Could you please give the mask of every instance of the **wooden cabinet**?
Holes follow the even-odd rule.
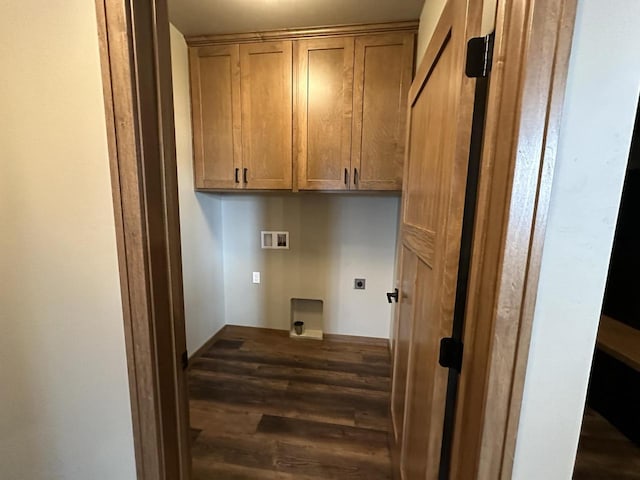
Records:
[[[352,166],[352,187],[362,190],[402,190],[407,99],[413,73],[414,35],[402,34],[370,35],[356,38],[355,43],[354,85],[353,104],[353,136],[351,162]]]
[[[410,33],[304,40],[299,41],[297,55],[298,117],[298,185],[299,190],[337,190],[400,191],[402,185],[407,97],[413,74],[414,34]]]
[[[246,189],[292,189],[292,41],[273,42],[255,43],[240,45],[240,68],[241,74],[243,170],[242,180]]]
[[[329,29],[261,33],[254,36],[265,41],[249,41],[254,35],[199,37],[190,45],[195,172],[196,189],[226,190],[243,189],[274,190],[328,190],[400,191],[402,187],[407,96],[412,77],[416,23],[410,23],[372,28],[378,32],[369,34],[364,26]],[[225,43],[221,45],[206,45],[207,41]],[[402,30],[389,33],[393,27]]]
[[[197,189],[292,189],[292,85],[291,81],[292,61],[291,41],[283,41],[191,48],[190,53],[195,185]]]
[[[190,49],[192,116],[195,188],[200,189],[232,189],[242,187],[236,180],[236,174],[242,167],[241,123],[239,45],[227,45]]]
[[[299,190],[344,190],[349,188],[349,178],[351,166],[351,136],[354,39],[350,37],[303,40],[299,41],[297,47],[297,61],[298,97],[297,112],[298,134],[297,142],[298,184]]]

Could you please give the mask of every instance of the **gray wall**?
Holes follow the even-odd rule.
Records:
[[[134,480],[135,474],[133,443],[118,270],[94,2],[72,0],[44,2],[36,0],[11,0],[2,2],[0,18],[0,220],[0,448],[0,476],[4,479],[45,480]]]
[[[325,194],[251,195],[231,194],[223,196],[223,222],[226,323],[288,330],[291,298],[324,299],[324,332],[388,338],[391,310],[384,294],[393,287],[399,197]],[[291,250],[261,250],[260,245],[260,230],[284,230],[290,232]],[[353,290],[353,281],[355,277],[367,279],[366,290]],[[252,284],[252,271],[262,272],[261,284]]]
[[[183,277],[187,347],[189,354],[193,353],[224,325],[224,285],[222,251],[222,213],[220,196],[194,192],[193,181],[193,161],[188,60],[188,51],[183,35],[171,24],[171,50],[172,62],[178,180],[183,268]]]

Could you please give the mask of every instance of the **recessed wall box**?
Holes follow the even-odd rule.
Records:
[[[277,231],[261,231],[261,249],[289,249],[289,232]]]

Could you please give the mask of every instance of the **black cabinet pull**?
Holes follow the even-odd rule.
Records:
[[[235,182],[236,184],[240,183],[239,178],[239,168],[235,168]]]
[[[387,292],[386,294],[388,302],[388,303],[392,303],[392,299],[394,299],[396,304],[397,302],[398,304],[398,299],[399,291],[397,287],[396,289],[395,287],[394,292]]]
[[[358,183],[358,169],[356,168],[354,168],[354,185],[357,185]]]
[[[243,180],[245,184],[248,183],[247,174],[248,176],[248,168],[244,168],[243,171]]]
[[[348,185],[348,170],[346,167],[344,170],[344,184],[347,185]]]

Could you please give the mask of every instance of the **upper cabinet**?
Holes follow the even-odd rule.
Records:
[[[271,190],[292,188],[292,45],[291,41],[240,44],[240,59],[242,111],[242,149],[243,167],[242,181],[245,188]]]
[[[413,75],[414,41],[413,35],[401,34],[359,36],[355,41],[354,87],[353,102],[353,121],[351,161],[353,169],[353,187],[362,190],[401,190],[404,158],[405,128],[407,120],[407,110],[408,94]]]
[[[220,190],[252,189],[263,190],[326,190],[401,191],[402,185],[405,128],[408,92],[412,80],[417,22],[250,34],[189,38],[191,71],[195,185],[197,189]]]
[[[227,45],[190,49],[191,90],[195,188],[200,189],[232,189],[240,187],[239,174],[242,164],[240,81],[239,45]]]
[[[350,37],[302,40],[297,43],[297,77],[298,93],[297,114],[298,134],[297,138],[298,190],[344,190],[349,188],[349,177],[351,166],[351,139],[354,38]]]

